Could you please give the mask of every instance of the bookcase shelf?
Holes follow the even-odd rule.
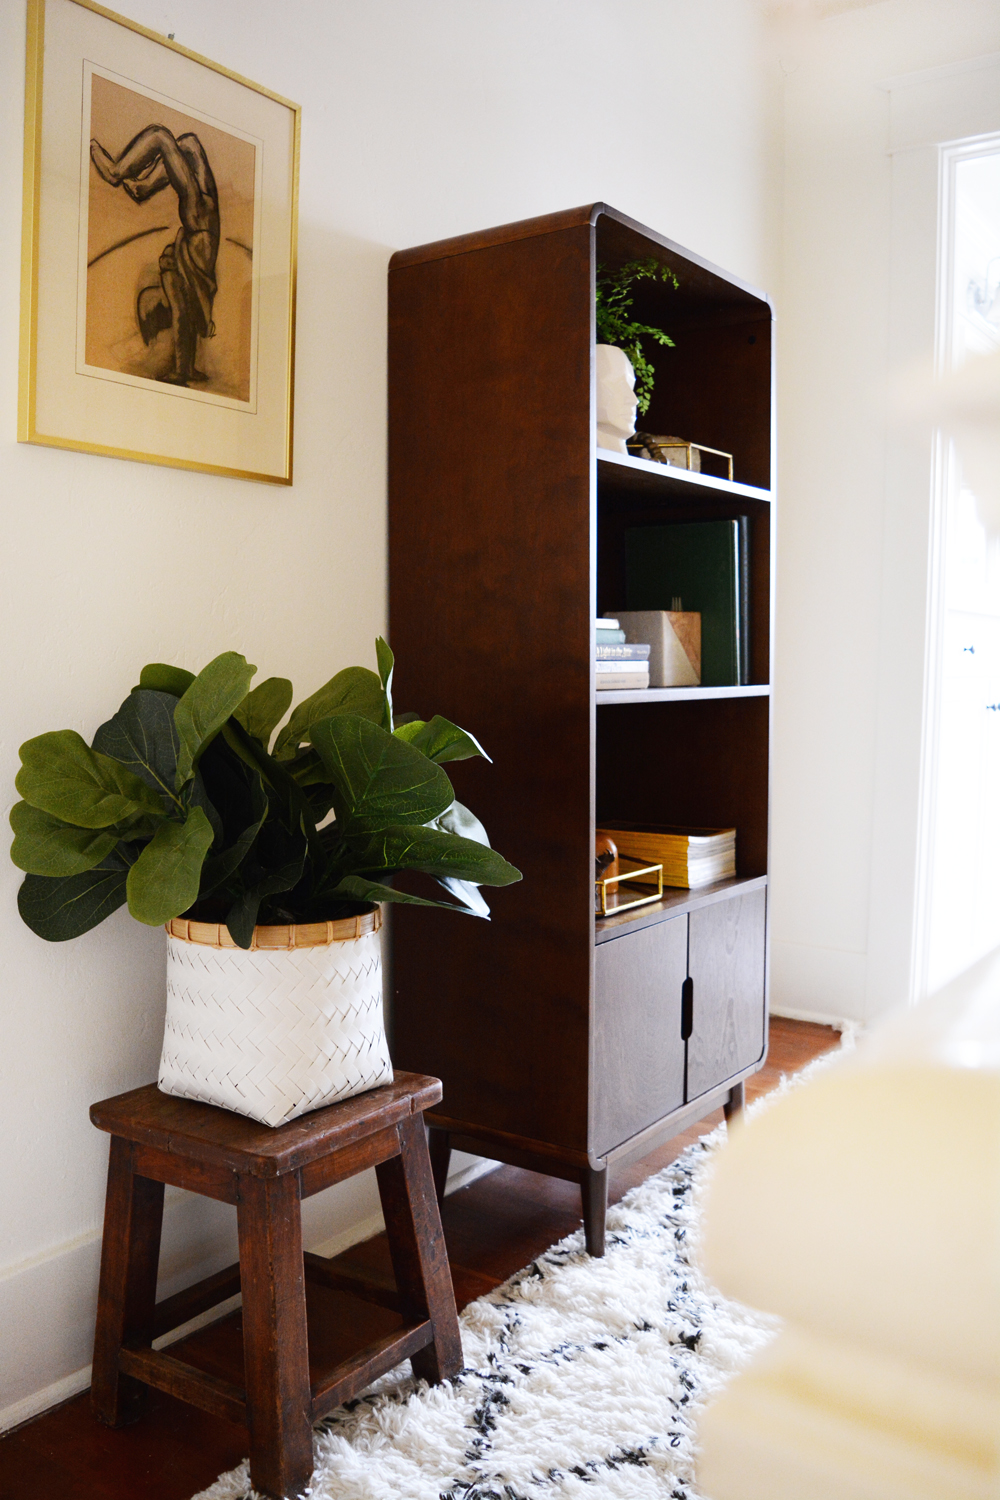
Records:
[[[597,460],[599,481],[627,493],[669,500],[673,491],[676,496],[694,499],[702,495],[710,501],[722,497],[739,498],[770,503],[772,496],[770,491],[724,479],[642,459],[632,455],[621,455],[599,448]]]
[[[624,930],[634,932],[674,917],[687,914],[718,902],[731,899],[736,894],[762,890],[766,887],[766,876],[752,877],[737,877],[716,882],[694,890],[676,888],[666,889],[660,901],[603,917],[597,917],[595,923],[595,944],[601,944],[621,935]]]
[[[674,688],[653,688],[634,690],[601,690],[595,692],[595,701],[598,707],[619,704],[691,702],[730,698],[769,697],[771,687],[767,684],[752,684],[741,686],[717,686]]]
[[[437,711],[474,732],[493,758],[448,764],[456,795],[481,817],[493,844],[524,872],[523,882],[488,895],[490,923],[400,905],[393,912],[392,1048],[395,1065],[442,1078],[444,1101],[428,1118],[437,1181],[443,1183],[452,1146],[565,1178],[581,1185],[588,1248],[602,1252],[609,1165],[646,1152],[722,1103],[734,1108],[767,1050],[766,965],[771,644],[775,537],[771,306],[760,292],[602,203],[396,253],[389,272],[389,608],[396,704],[426,716]],[[594,617],[626,607],[625,536],[635,526],[744,517],[749,521],[749,686],[594,692]],[[671,267],[680,285],[644,281],[635,287],[634,316],[669,332],[676,347],[657,350],[655,389],[643,430],[674,434],[734,455],[733,482],[595,448],[595,268],[651,257]],[[670,891],[654,906],[594,922],[594,828],[613,821],[736,829],[737,878],[700,891]],[[694,989],[691,1027],[681,1001]]]

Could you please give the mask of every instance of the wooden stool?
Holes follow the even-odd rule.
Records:
[[[91,1120],[112,1135],[92,1381],[92,1410],[101,1421],[116,1427],[139,1417],[148,1385],[216,1414],[244,1423],[249,1428],[251,1479],[257,1489],[280,1499],[300,1494],[313,1472],[311,1425],[407,1357],[416,1375],[434,1383],[457,1374],[462,1362],[456,1307],[424,1132],[423,1112],[442,1098],[438,1079],[398,1072],[393,1084],[319,1110],[275,1130],[214,1106],[166,1096],[151,1084],[92,1106]],[[397,1288],[376,1286],[302,1250],[300,1200],[375,1166]],[[157,1304],[155,1296],[165,1183],[172,1184],[237,1206],[239,1263]],[[310,1382],[304,1280],[308,1277],[399,1310],[406,1324]],[[245,1389],[151,1348],[152,1340],[242,1290]]]

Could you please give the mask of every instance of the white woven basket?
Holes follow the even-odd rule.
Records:
[[[271,1126],[281,1125],[304,1113],[392,1081],[393,1075],[383,1025],[379,912],[338,922],[256,929],[250,951],[235,946],[225,926],[175,919],[168,924],[167,1010],[158,1084],[165,1093],[217,1105]]]

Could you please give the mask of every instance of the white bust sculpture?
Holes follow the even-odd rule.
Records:
[[[627,454],[626,439],[634,434],[637,399],[634,388],[634,370],[624,351],[614,345],[598,344],[596,348],[597,408],[597,447]]]

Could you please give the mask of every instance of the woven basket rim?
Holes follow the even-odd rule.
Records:
[[[166,923],[165,928],[169,936],[195,945],[242,951],[267,950],[290,950],[323,946],[336,942],[352,941],[365,935],[379,931],[382,924],[381,910],[377,905],[373,911],[353,917],[319,923],[255,926],[250,950],[239,949],[224,923],[208,923],[177,917]]]

